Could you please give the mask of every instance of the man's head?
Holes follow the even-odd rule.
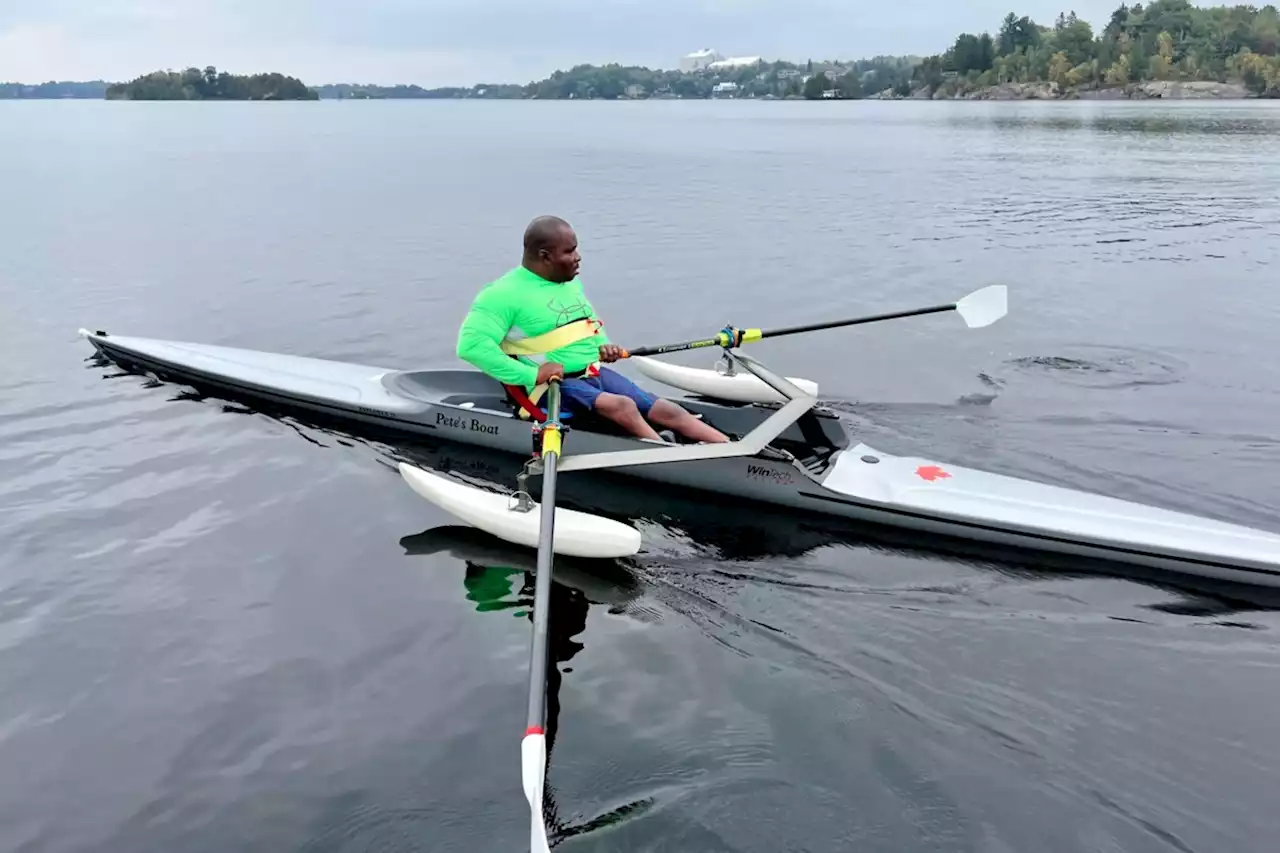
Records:
[[[524,250],[523,265],[548,281],[563,283],[573,280],[577,276],[581,260],[578,250],[576,234],[566,221],[554,216],[541,216],[534,219],[525,230],[523,241]]]

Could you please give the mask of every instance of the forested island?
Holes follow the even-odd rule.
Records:
[[[1010,12],[995,33],[961,33],[945,52],[925,57],[880,57],[855,61],[758,62],[729,68],[714,67],[685,72],[616,65],[580,65],[524,85],[483,83],[467,88],[422,89],[416,86],[383,87],[346,84],[320,87],[322,98],[486,98],[567,99],[688,98],[1016,98],[1197,96],[1206,97],[1280,97],[1280,15],[1274,5],[1197,7],[1185,0],[1158,0],[1148,4],[1120,5],[1099,32],[1073,12],[1060,15],[1050,26]]]
[[[158,71],[138,77],[127,83],[113,84],[106,89],[105,97],[111,100],[317,100],[320,96],[297,78],[276,73],[263,73],[251,75],[235,75],[208,65],[203,71],[193,67],[181,72]]]

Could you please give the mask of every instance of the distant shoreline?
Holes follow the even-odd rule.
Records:
[[[1061,101],[1078,100],[1101,101],[1195,100],[1268,100],[1267,96],[1251,93],[1243,83],[1212,81],[1153,81],[1120,87],[1078,88],[1060,87],[1055,83],[1010,83],[987,87],[972,91],[948,93],[944,88],[930,94],[925,90],[919,90],[906,97],[892,100],[967,100],[990,101],[1046,100]]]
[[[151,72],[126,83],[51,82],[33,86],[0,83],[0,99],[91,98],[146,100],[700,100],[712,99],[804,100],[1242,100],[1280,98],[1280,13],[1274,5],[1200,7],[1183,0],[1151,0],[1145,4],[1120,4],[1100,31],[1074,13],[1060,14],[1050,26],[1010,12],[995,32],[961,33],[944,52],[928,56],[881,56],[857,60],[767,61],[759,56],[725,57],[707,47],[680,58],[678,71],[635,66],[579,64],[527,83],[483,83],[462,87],[333,83],[310,87],[297,78],[277,73],[234,75],[210,67]]]
[[[834,102],[1010,102],[1043,101],[1066,102],[1079,101],[1123,102],[1172,101],[1202,102],[1255,101],[1263,102],[1277,100],[1276,96],[1239,92],[1240,84],[1213,84],[1227,90],[1216,94],[1171,91],[1167,93],[1151,94],[1115,88],[1092,90],[1055,92],[1046,84],[1009,84],[956,95],[943,94],[877,95],[855,99],[822,99]],[[429,102],[547,103],[593,103],[688,102],[697,103],[730,101],[741,103],[813,103],[814,99],[799,97],[687,98],[564,98],[548,99],[526,98],[293,98],[231,99],[116,98],[76,96],[24,96],[20,97],[0,97],[0,102],[39,101],[85,102],[128,101],[142,103],[179,102],[188,103],[315,102],[364,101],[375,102],[398,101]],[[1188,83],[1201,81],[1181,81],[1184,88]]]
[[[847,97],[837,89],[829,89],[824,97],[814,98],[798,94],[753,96],[729,93],[706,95],[637,94],[616,96],[554,97],[510,93],[474,94],[467,90],[438,94],[441,90],[414,91],[414,87],[386,87],[390,89],[413,92],[383,96],[362,87],[363,94],[338,94],[348,84],[306,87],[298,80],[280,75],[255,75],[240,91],[252,93],[249,97],[201,96],[166,80],[156,94],[156,75],[149,75],[145,84],[115,84],[103,81],[49,83],[36,85],[0,83],[0,100],[228,101],[477,101],[691,101],[724,100],[771,102],[816,100],[951,101],[1099,100],[1104,101],[1179,100],[1268,100],[1280,98],[1280,92],[1253,93],[1243,82],[1214,80],[1168,80],[1131,83],[1124,86],[1061,86],[1055,82],[1036,81],[976,87],[961,85],[922,86]]]

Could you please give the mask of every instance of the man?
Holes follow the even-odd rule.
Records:
[[[542,366],[509,356],[501,347],[510,330],[517,327],[533,338],[581,320],[598,321],[577,277],[581,260],[574,230],[562,219],[546,215],[533,220],[525,230],[522,264],[484,287],[475,298],[458,334],[457,355],[500,383],[531,389],[560,376],[562,405],[569,413],[590,411],[613,422],[636,437],[661,441],[654,427],[670,429],[688,439],[703,442],[726,442],[728,438],[671,401],[656,398],[616,371],[598,364],[616,362],[623,354],[622,348],[609,342],[601,323],[595,334],[572,341],[549,351]]]

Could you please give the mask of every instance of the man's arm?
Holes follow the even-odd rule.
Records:
[[[494,291],[487,289],[478,294],[460,328],[456,348],[456,356],[476,367],[487,375],[502,383],[527,387],[535,385],[538,371],[537,366],[528,361],[515,359],[503,352],[500,345],[514,324],[510,309],[498,300],[489,298]]]

